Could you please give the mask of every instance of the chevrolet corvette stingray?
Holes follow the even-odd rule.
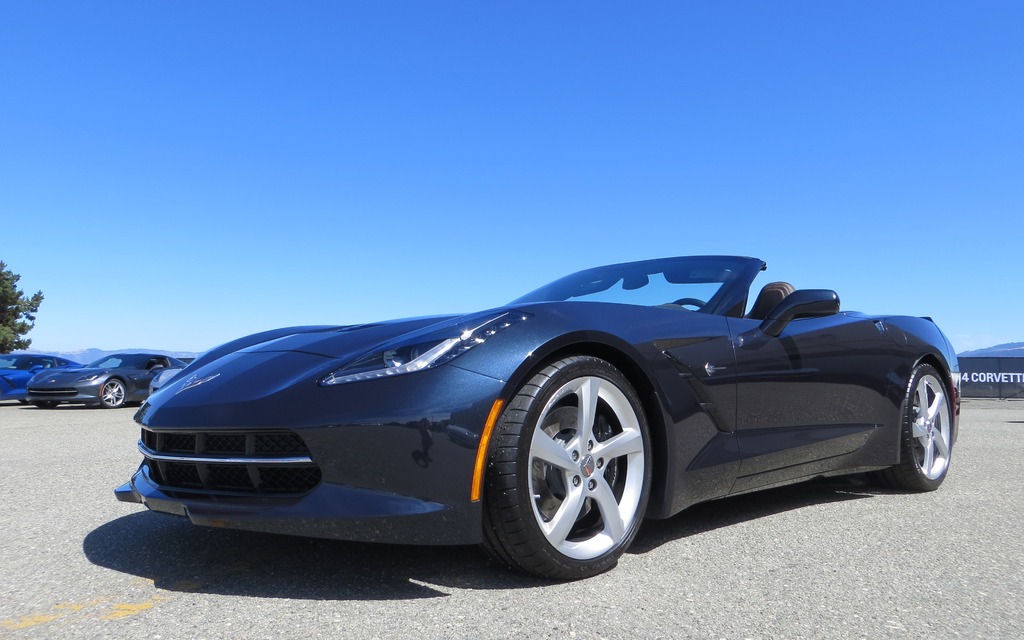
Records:
[[[62,404],[82,404],[107,408],[118,408],[128,404],[141,402],[149,396],[149,383],[162,369],[175,367],[183,368],[185,363],[172,357],[153,353],[119,353],[105,356],[81,368],[50,372],[44,371],[36,375],[28,382],[26,400],[39,408],[50,409]]]
[[[754,285],[766,263],[747,257],[707,256],[662,259],[598,267],[567,276],[496,309],[463,315],[424,317],[358,325],[285,328],[241,338],[201,355],[139,409],[141,466],[115,496],[201,525],[351,540],[414,544],[481,544],[499,561],[536,576],[568,580],[593,575],[611,568],[633,540],[644,518],[664,519],[700,502],[825,476],[858,473],[905,491],[934,491],[947,476],[959,417],[958,362],[949,341],[929,318],[865,314],[841,309],[838,294],[826,289],[797,289],[782,281]]]
[[[6,354],[0,356],[0,400],[17,400],[22,403],[26,403],[26,386],[29,380],[39,372],[81,367],[78,363],[56,356],[41,354]]]

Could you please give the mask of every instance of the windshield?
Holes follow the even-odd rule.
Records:
[[[89,364],[88,367],[93,368],[111,369],[118,368],[124,368],[143,369],[151,356],[144,354],[116,354],[114,355],[106,356]]]
[[[27,369],[29,360],[28,356],[0,356],[0,369],[6,369],[10,370],[19,369]]]
[[[749,280],[760,270],[762,263],[749,258],[716,256],[663,259],[606,266],[586,270],[565,277],[515,300],[512,304],[549,301],[592,301],[649,306],[670,305],[694,311],[718,313],[726,293],[741,287],[744,301]],[[727,307],[731,308],[735,301],[729,299]]]
[[[0,357],[0,370],[28,370],[37,367],[47,367],[52,366],[46,360],[32,355],[6,355]]]

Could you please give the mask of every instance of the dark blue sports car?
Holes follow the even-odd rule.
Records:
[[[38,373],[82,366],[80,364],[61,357],[41,354],[7,354],[0,356],[0,401],[15,400],[26,404],[26,386],[29,380]]]
[[[600,267],[565,277],[496,309],[465,315],[409,319],[360,325],[287,328],[242,338],[205,353],[139,409],[141,466],[115,496],[203,525],[353,540],[426,544],[480,543],[501,562],[535,575],[563,579],[585,577],[611,568],[633,540],[644,518],[666,518],[698,502],[823,476],[869,471],[874,479],[911,492],[937,489],[947,474],[959,416],[957,359],[947,339],[930,319],[843,312],[832,290],[798,290],[784,282],[772,282],[749,293],[766,264],[753,258],[715,256],[674,258]]]

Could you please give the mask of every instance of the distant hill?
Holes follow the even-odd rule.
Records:
[[[958,354],[959,357],[1024,357],[1024,342],[1016,342],[1003,344],[981,349],[963,352]]]
[[[150,349],[134,348],[115,350],[104,350],[91,348],[82,350],[67,352],[47,352],[31,349],[20,353],[31,353],[55,355],[83,364],[87,364],[109,355],[117,353],[152,353],[171,356],[177,358],[194,358],[201,354],[195,352],[171,351],[156,349]]]

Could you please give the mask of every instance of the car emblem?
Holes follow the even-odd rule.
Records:
[[[594,457],[588,454],[583,460],[580,466],[581,471],[584,476],[588,478],[592,476],[594,472],[596,467]]]
[[[221,375],[218,373],[213,375],[202,378],[194,375],[187,379],[178,392],[179,393],[186,390],[191,389],[210,381]]]
[[[709,361],[704,368],[708,376],[712,376],[715,372],[725,370],[727,367],[717,367],[713,366]]]

